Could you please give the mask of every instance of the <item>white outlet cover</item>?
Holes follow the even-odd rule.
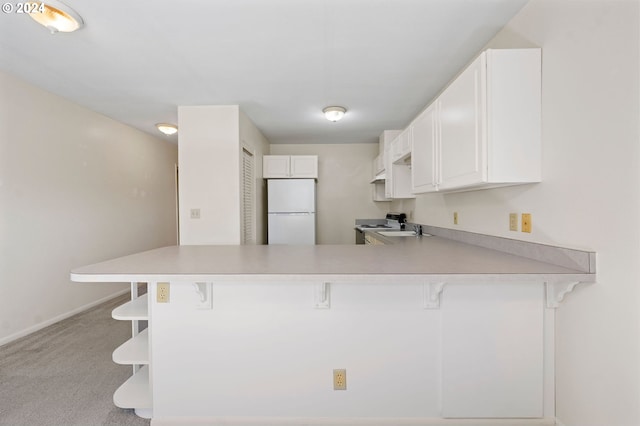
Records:
[[[190,211],[190,215],[191,219],[199,219],[200,217],[200,209],[191,209]]]

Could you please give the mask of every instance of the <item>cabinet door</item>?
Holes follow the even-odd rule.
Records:
[[[389,199],[393,198],[393,171],[391,158],[392,152],[389,146],[389,148],[385,153],[383,158],[385,166],[385,197]]]
[[[290,178],[290,156],[280,155],[269,155],[263,157],[263,178]]]
[[[411,129],[411,125],[403,131],[398,136],[392,143],[393,156],[392,159],[394,163],[399,163],[411,155],[410,141]]]
[[[399,159],[401,154],[400,148],[401,144],[401,140],[402,134],[396,137],[391,143],[390,149],[389,151],[391,155],[391,161],[392,163]]]
[[[401,154],[402,156],[406,156],[411,154],[411,150],[412,142],[411,140],[412,126],[410,126],[401,134],[400,139],[400,148]]]
[[[392,199],[415,198],[415,196],[411,191],[411,177],[410,166],[403,164],[393,164],[392,157],[391,158],[392,151],[391,150],[385,154],[385,198]]]
[[[437,191],[436,170],[437,126],[437,120],[438,100],[427,108],[421,115],[417,117],[413,124],[412,141],[412,193],[418,193]]]
[[[439,122],[440,126],[440,164],[439,177],[441,189],[469,186],[482,182],[487,180],[486,149],[486,141],[484,129],[485,123],[484,117],[485,111],[484,104],[486,97],[486,57],[483,53],[447,88],[439,98],[440,106]]]
[[[535,418],[543,416],[544,379],[544,293],[542,285],[535,283],[514,283],[486,284],[468,283],[447,285],[444,291],[441,308],[442,332],[442,403],[443,417],[458,418]]]
[[[391,166],[393,179],[392,183],[393,187],[392,192],[394,198],[402,199],[403,198],[415,198],[415,194],[412,193],[411,176],[411,166],[404,164],[392,164]]]
[[[290,167],[290,177],[295,178],[318,178],[318,157],[314,155],[297,155],[295,156],[291,156]]]

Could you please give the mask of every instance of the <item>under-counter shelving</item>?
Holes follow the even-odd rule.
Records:
[[[112,318],[119,320],[148,320],[148,296],[146,294],[133,298],[132,300],[116,308],[112,312]]]
[[[117,348],[112,355],[112,359],[116,364],[133,365],[133,375],[115,391],[113,398],[114,404],[121,408],[134,409],[137,415],[144,418],[151,418],[152,412],[152,404],[149,377],[149,328],[140,331],[140,321],[148,321],[149,317],[148,310],[148,294],[138,296],[137,283],[132,283],[131,290],[132,300],[112,310],[112,317],[117,320],[132,321],[132,337]]]
[[[115,350],[112,355],[113,361],[118,364],[131,365],[149,365],[149,359],[148,330],[147,328],[124,343]]]
[[[118,388],[114,394],[113,399],[115,405],[121,408],[135,409],[136,414],[141,417],[150,418],[150,413],[152,405],[151,400],[151,394],[149,390],[149,371],[147,366],[141,368],[138,372],[133,375]]]

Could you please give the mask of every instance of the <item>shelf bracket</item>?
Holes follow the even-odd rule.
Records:
[[[198,296],[198,301],[196,304],[196,308],[205,310],[208,309],[212,309],[212,282],[196,282],[193,283],[195,291]]]
[[[558,308],[568,293],[572,292],[577,285],[580,284],[580,281],[549,281],[545,282],[546,296],[546,308]]]
[[[444,288],[445,282],[437,282],[435,283],[432,282],[423,284],[423,305],[424,309],[440,309],[440,297]]]
[[[324,283],[319,283],[315,285],[315,291],[314,289],[315,297],[315,309],[330,309],[330,283],[326,282],[322,282]]]

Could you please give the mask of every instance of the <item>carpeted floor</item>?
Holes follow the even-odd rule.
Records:
[[[132,373],[131,366],[114,364],[111,358],[112,351],[131,337],[131,323],[127,321],[116,321],[111,318],[111,311],[129,299],[128,294],[53,325],[23,338],[0,347],[0,426],[54,426],[149,425],[150,421],[137,417],[132,410],[125,410],[115,407],[112,400],[113,393]]]

